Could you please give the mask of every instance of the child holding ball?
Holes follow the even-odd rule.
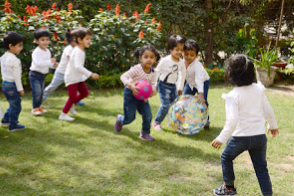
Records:
[[[226,77],[230,83],[235,85],[234,89],[228,94],[223,94],[222,96],[226,101],[226,124],[218,137],[212,142],[212,146],[219,149],[224,143],[228,142],[221,156],[224,185],[213,190],[215,195],[237,195],[237,194],[234,184],[235,177],[233,167],[233,160],[244,151],[248,151],[250,155],[263,196],[272,196],[272,186],[267,167],[266,155],[267,145],[267,138],[265,132],[265,121],[268,121],[268,126],[267,133],[271,132],[271,136],[274,137],[279,134],[277,123],[275,117],[274,112],[264,92],[264,88],[259,82],[258,84],[254,83],[256,79],[254,65],[245,55],[234,55],[228,59],[228,66],[226,70]]]
[[[131,123],[135,119],[136,109],[142,116],[143,120],[142,125],[142,129],[140,134],[140,138],[150,141],[154,141],[156,139],[150,135],[150,129],[151,125],[152,115],[150,107],[148,100],[140,100],[133,96],[138,94],[138,88],[134,85],[140,80],[145,80],[149,81],[152,87],[153,93],[151,96],[153,95],[156,89],[156,75],[152,65],[160,59],[160,55],[154,47],[150,45],[146,45],[138,49],[134,52],[134,56],[139,59],[141,63],[136,65],[122,75],[121,79],[125,86],[124,91],[124,115],[117,115],[115,126],[115,130],[120,133],[122,126]]]

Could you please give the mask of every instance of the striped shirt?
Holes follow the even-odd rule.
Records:
[[[122,74],[120,78],[124,85],[126,86],[126,84],[130,82],[131,83],[135,84],[138,83],[139,80],[145,80],[149,81],[152,87],[153,92],[155,92],[156,88],[156,74],[153,68],[151,66],[151,71],[150,73],[146,73],[141,65],[142,64],[137,64],[129,69],[128,71],[123,74]]]

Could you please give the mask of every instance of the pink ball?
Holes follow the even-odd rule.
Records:
[[[139,80],[139,81],[136,85],[136,87],[141,88],[138,91],[138,95],[135,95],[136,98],[140,100],[148,99],[150,96],[152,92],[152,87],[149,81],[145,80]]]

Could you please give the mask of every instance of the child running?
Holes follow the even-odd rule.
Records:
[[[213,190],[215,195],[237,195],[236,189],[234,186],[235,177],[233,167],[233,160],[244,151],[248,151],[250,155],[261,190],[262,194],[265,196],[270,196],[273,194],[271,182],[267,167],[266,155],[267,143],[265,121],[268,121],[268,126],[267,133],[271,132],[271,136],[274,137],[279,134],[277,123],[275,117],[274,112],[264,92],[264,88],[261,83],[254,83],[256,79],[254,65],[245,55],[234,55],[228,59],[228,66],[226,70],[226,77],[229,82],[235,85],[234,89],[228,94],[223,94],[222,96],[226,101],[226,124],[218,137],[212,142],[212,146],[219,149],[224,143],[228,142],[221,156],[224,185]]]
[[[85,57],[85,48],[90,48],[91,38],[92,34],[90,30],[83,27],[80,27],[73,31],[72,32],[73,38],[77,45],[73,50],[68,64],[65,73],[64,80],[68,90],[69,97],[59,117],[59,120],[71,121],[75,120],[67,114],[72,107],[72,105],[77,103],[84,98],[88,96],[89,92],[87,87],[84,81],[88,78],[91,77],[96,80],[99,80],[99,75],[90,71],[84,67]],[[79,91],[79,94],[76,92]]]
[[[136,65],[122,75],[121,79],[125,86],[124,91],[124,115],[118,114],[115,125],[115,130],[120,133],[122,126],[130,123],[135,120],[136,110],[141,114],[143,119],[141,132],[140,134],[140,138],[150,141],[154,141],[156,139],[150,135],[150,130],[152,118],[152,114],[148,100],[139,100],[133,96],[138,94],[138,88],[134,85],[140,80],[145,80],[149,81],[151,85],[153,90],[152,97],[155,93],[156,89],[156,74],[152,66],[156,62],[160,59],[160,55],[154,47],[150,45],[146,45],[139,49],[134,52],[134,55],[138,60],[139,58],[141,63]]]
[[[47,112],[46,110],[45,110],[41,107],[42,103],[44,89],[45,83],[45,78],[49,71],[49,67],[53,69],[55,69],[58,65],[55,58],[51,58],[51,54],[50,50],[47,49],[48,46],[50,41],[50,37],[49,33],[46,29],[40,28],[34,31],[35,42],[39,45],[38,46],[33,52],[32,55],[32,61],[30,69],[29,76],[30,84],[32,89],[33,105],[32,114],[35,115],[40,115]]]
[[[178,35],[174,35],[169,38],[167,48],[170,54],[162,59],[161,60],[155,70],[157,74],[157,79],[159,76],[158,88],[161,105],[154,120],[153,124],[153,128],[158,131],[162,130],[161,123],[164,119],[168,112],[171,103],[175,100],[177,96],[182,94],[182,90],[184,85],[185,77],[186,74],[185,65],[182,59],[180,58],[183,52],[185,40],[184,38]]]
[[[186,71],[186,84],[184,88],[183,95],[187,94],[194,95],[198,92],[198,98],[199,102],[203,104],[205,103],[208,108],[208,103],[207,98],[209,86],[209,78],[210,78],[208,74],[201,63],[197,60],[198,54],[200,50],[199,46],[195,40],[190,39],[185,42],[184,49],[184,59]],[[209,117],[208,115],[208,120],[204,127],[207,130],[210,126]]]
[[[2,85],[2,90],[5,95],[8,102],[9,102],[9,106],[6,111],[1,121],[3,127],[8,126],[10,131],[14,131],[24,129],[26,126],[19,124],[18,118],[20,113],[22,109],[21,104],[21,98],[24,94],[24,91],[21,79],[21,75],[22,71],[21,62],[16,56],[22,51],[23,47],[23,37],[15,32],[11,31],[3,35],[4,47],[8,50],[2,56],[0,60],[1,62]],[[1,116],[2,118],[2,111],[0,111]]]

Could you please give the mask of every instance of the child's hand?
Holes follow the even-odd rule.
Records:
[[[24,95],[24,91],[19,91],[19,95],[22,96]]]
[[[215,139],[214,139],[212,143],[212,146],[215,148],[219,149],[222,145],[222,143]]]
[[[279,135],[279,129],[268,129],[267,131],[267,135],[270,131],[271,133],[271,137],[275,137],[275,136]]]
[[[198,102],[202,103],[200,104],[205,104],[205,100],[203,94],[204,93],[199,93],[198,98]]]
[[[138,90],[141,89],[137,87],[132,83],[128,83],[127,85],[132,91],[134,95],[138,95]]]
[[[54,63],[56,63],[56,58],[51,58],[51,62]]]
[[[98,80],[99,79],[99,75],[95,73],[92,73],[91,76],[94,80]]]
[[[55,62],[53,67],[56,68],[58,67],[59,63],[57,62]]]
[[[156,91],[153,91],[150,96],[150,98],[154,96],[155,94],[156,96]]]
[[[178,90],[178,94],[179,96],[182,95],[182,90]]]

